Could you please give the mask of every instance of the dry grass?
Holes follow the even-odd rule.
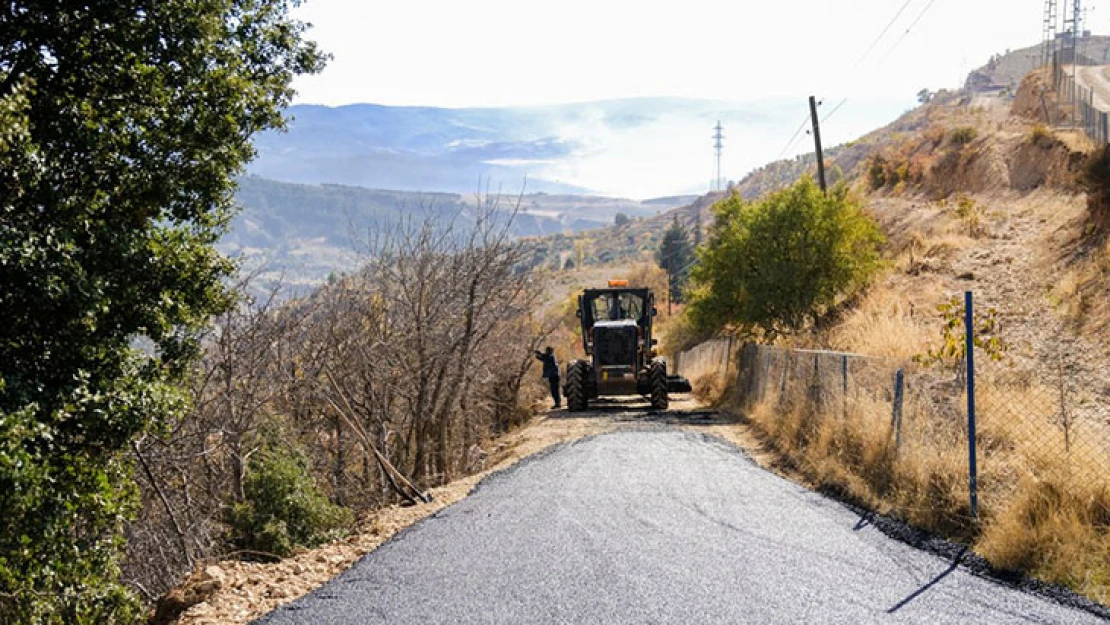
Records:
[[[849,393],[847,399],[837,393],[819,403],[803,383],[788,384],[785,396],[774,391],[746,412],[764,443],[784,458],[808,483],[875,510],[897,516],[916,526],[970,544],[998,568],[1025,571],[1051,582],[1062,584],[1103,603],[1110,599],[1110,480],[1100,468],[1110,466],[1110,449],[1073,442],[1105,440],[1098,436],[1084,436],[1078,425],[1068,449],[1058,423],[1054,423],[1053,389],[1028,380],[983,380],[979,393],[981,421],[979,432],[981,522],[974,521],[970,512],[965,428],[959,408],[964,399],[933,372],[918,372],[913,379],[917,393],[907,393],[899,448],[891,427],[891,405],[882,392]],[[876,380],[873,389],[890,383]]]
[[[692,382],[693,395],[696,400],[701,404],[709,406],[718,406],[728,390],[728,381],[724,376],[717,373],[710,373],[699,377]]]
[[[923,285],[919,283],[913,285],[912,292],[904,288],[899,288],[889,280],[870,289],[855,308],[845,314],[836,327],[829,333],[829,344],[836,349],[867,354],[884,358],[907,359],[924,352],[936,335],[935,320],[932,307],[933,303],[943,301],[943,291],[938,283]]]
[[[984,445],[992,463],[1001,470],[1004,481],[986,485],[994,494],[991,510],[976,547],[998,567],[1029,571],[1040,577],[1068,585],[1104,603],[1110,600],[1110,480],[1104,470],[1110,466],[1110,439],[1104,425],[1079,418],[1065,429],[1057,410],[1058,389],[1046,384],[1044,380],[1003,380],[988,384],[980,394],[983,418]]]
[[[1064,584],[1103,603],[1110,603],[1110,532],[1106,529],[1110,523],[1110,490],[1105,481],[1069,478],[1069,470],[1059,466],[1048,478],[1028,474],[1018,483],[1010,500],[986,525],[976,547],[990,561],[1001,568],[1029,571],[1039,577]]]
[[[1051,298],[1056,305],[1057,311],[1072,323],[1077,329],[1099,333],[1105,332],[1110,326],[1110,306],[1105,295],[1110,281],[1110,241],[1106,241],[1088,250],[1061,274],[1052,291]]]
[[[1069,424],[1068,438],[1059,416],[1060,386],[1043,375],[1019,374],[981,379],[977,391],[981,523],[970,517],[964,396],[953,385],[951,371],[924,370],[911,373],[904,410],[901,447],[897,447],[891,425],[890,372],[935,341],[936,317],[913,301],[936,301],[941,286],[917,278],[908,283],[895,276],[872,290],[829,332],[830,342],[839,348],[888,358],[853,374],[863,391],[851,391],[846,398],[837,391],[817,404],[803,380],[791,380],[781,396],[777,387],[745,412],[759,437],[809,484],[941,535],[966,542],[999,568],[1025,571],[1051,582],[1063,584],[1105,604],[1110,598],[1110,479],[1104,469],[1110,466],[1110,436],[1094,418]]]

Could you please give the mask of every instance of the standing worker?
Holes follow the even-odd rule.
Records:
[[[547,346],[544,353],[537,351],[535,353],[536,358],[543,363],[543,369],[542,376],[549,381],[551,394],[554,402],[553,408],[557,409],[561,407],[561,401],[559,389],[560,376],[557,362],[554,356],[554,350],[552,346]]]

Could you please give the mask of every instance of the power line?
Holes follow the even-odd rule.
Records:
[[[924,8],[907,28],[903,34],[896,40],[894,44],[880,60],[879,65],[883,63],[888,59],[926,14],[936,1],[937,0],[930,0]]]
[[[802,119],[801,123],[777,157],[776,160],[781,160],[786,153],[791,148],[806,125],[810,120],[808,113]]]
[[[886,36],[893,26],[914,0],[905,0],[893,17],[886,25],[875,39],[856,62],[856,69],[871,53],[874,49]],[[878,62],[878,66],[885,62],[901,44],[928,12],[937,0],[930,0]],[[776,160],[781,160],[796,142],[800,134],[810,120],[810,116],[806,115],[786,145],[779,154]],[[828,113],[819,122],[823,123],[835,115],[844,105],[849,100],[846,96]]]
[[[906,0],[902,5],[894,16],[883,29],[876,39],[869,46],[857,61],[855,66],[858,68],[866,58],[882,40],[913,0]]]
[[[820,123],[824,123],[830,118],[849,100],[845,97],[827,114],[820,120]]]
[[[905,11],[914,0],[905,0],[893,16],[884,27],[879,34],[857,60],[853,69],[857,70],[878,45],[886,36],[890,30]],[[849,98],[845,97],[828,113],[819,122],[823,124],[835,115],[847,102]]]
[[[807,114],[804,118],[796,131],[787,144],[779,154],[776,160],[781,160],[791,147],[795,144],[801,133],[811,121],[811,117]],[[828,113],[819,122],[824,123],[840,110],[841,107],[849,100],[845,97]]]

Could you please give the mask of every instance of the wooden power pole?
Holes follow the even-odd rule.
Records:
[[[809,100],[812,122],[813,131],[818,169],[818,176],[820,187],[823,192],[827,192],[827,188],[822,148],[818,116],[817,111],[817,104],[815,96],[810,96]]]

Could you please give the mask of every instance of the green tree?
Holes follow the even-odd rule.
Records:
[[[700,260],[692,275],[692,300],[688,311],[694,326],[704,331],[731,328],[747,333],[760,332],[769,338],[798,331],[808,322],[817,323],[837,302],[867,284],[881,266],[878,248],[883,239],[874,221],[863,213],[844,185],[839,185],[825,195],[808,176],[789,189],[770,194],[758,202],[748,203],[735,194],[714,206],[715,221],[708,243],[699,253]]]
[[[302,39],[305,26],[290,18],[291,0],[99,0],[77,3],[48,0],[12,0],[0,12],[0,352],[0,622],[124,622],[136,617],[136,600],[117,579],[121,531],[136,502],[125,451],[134,439],[184,408],[179,383],[196,351],[196,332],[233,299],[223,283],[234,267],[212,247],[227,225],[235,177],[253,154],[251,135],[283,125],[281,110],[291,101],[293,75],[320,70],[324,59],[314,45]]]
[[[630,218],[624,213],[616,213],[614,220],[614,226],[620,227],[626,225],[630,222]]]
[[[670,297],[672,301],[682,301],[682,291],[686,283],[695,260],[694,249],[687,231],[679,222],[676,215],[671,225],[664,234],[662,241],[656,255],[657,264],[667,272],[670,285]]]

